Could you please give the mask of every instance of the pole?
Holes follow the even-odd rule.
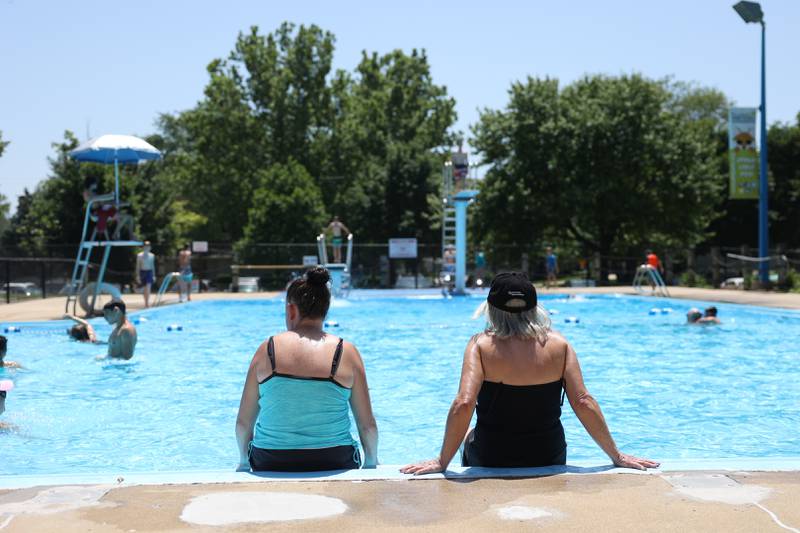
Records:
[[[466,240],[467,208],[469,201],[468,199],[456,199],[455,203],[456,213],[456,258],[455,281],[455,294],[465,294],[465,285],[464,280],[466,273],[466,248],[467,244]]]
[[[119,204],[120,200],[119,189],[119,175],[118,158],[115,157],[114,162],[115,184],[115,204]]]
[[[766,79],[765,56],[765,24],[762,19],[761,76],[761,102],[760,107],[761,131],[760,172],[759,211],[759,256],[766,259],[769,254],[768,213],[768,170],[767,161],[768,153],[766,111]],[[769,259],[759,262],[759,276],[762,287],[767,285],[769,281]]]

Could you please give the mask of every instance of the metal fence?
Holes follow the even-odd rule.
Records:
[[[352,265],[352,286],[360,288],[423,288],[437,285],[442,266],[440,243],[423,243],[418,245],[418,257],[414,259],[389,259],[388,244],[355,244]],[[0,278],[3,282],[0,300],[7,303],[33,298],[65,295],[74,263],[77,244],[47,248],[47,257],[24,257],[19,250],[0,250]],[[745,248],[710,248],[698,250],[659,250],[667,285],[680,285],[718,287],[729,279],[748,289],[748,282],[756,278],[757,264],[730,258],[728,254],[751,256],[756,252]],[[559,253],[559,280],[570,285],[630,285],[637,267],[644,261],[644,256],[585,256]],[[258,287],[263,290],[282,289],[290,279],[302,270],[303,256],[317,256],[316,243],[262,243],[246,251],[248,264],[261,263],[285,268],[255,269],[239,268],[238,275],[258,278]],[[544,255],[520,251],[518,246],[496,245],[482,248],[487,263],[477,272],[475,266],[476,248],[468,251],[468,287],[479,277],[489,280],[495,273],[507,270],[523,270],[534,280],[543,280],[545,276]],[[200,290],[237,290],[232,267],[241,263],[231,243],[209,243],[208,253],[193,253],[193,268]],[[118,285],[124,293],[137,289],[134,277],[135,255],[131,249],[115,250],[105,280]],[[795,269],[800,269],[800,250],[775,249],[770,253],[777,258],[771,262],[774,283],[778,288],[789,289],[786,280],[794,279],[790,273]],[[168,273],[177,270],[177,254],[157,253],[157,284]],[[90,266],[90,280],[97,274],[97,264]]]

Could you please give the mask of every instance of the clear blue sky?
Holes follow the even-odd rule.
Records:
[[[353,69],[363,49],[386,52],[392,49],[426,48],[436,83],[444,84],[457,101],[458,129],[467,132],[482,107],[503,107],[510,83],[528,75],[556,77],[567,83],[586,73],[620,74],[637,71],[656,78],[668,75],[721,89],[739,105],[758,105],[759,26],[745,25],[731,7],[735,0],[627,0],[427,1],[407,0],[403,2],[363,1],[141,1],[133,2],[0,0],[0,130],[11,143],[0,161],[0,191],[12,200],[12,210],[24,187],[33,188],[48,172],[47,157],[52,154],[51,143],[62,138],[64,130],[73,130],[83,141],[89,128],[92,136],[104,133],[146,134],[154,131],[154,121],[160,113],[189,109],[202,95],[209,60],[228,55],[238,32],[256,24],[266,33],[285,20],[306,24],[315,23],[336,34],[335,68]],[[768,121],[793,121],[800,109],[800,2],[796,0],[764,0],[767,25]]]

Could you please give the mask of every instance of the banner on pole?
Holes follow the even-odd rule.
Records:
[[[729,146],[730,176],[729,199],[759,199],[759,157],[755,144],[756,108],[729,108]]]

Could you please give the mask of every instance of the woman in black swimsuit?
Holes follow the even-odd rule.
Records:
[[[658,467],[657,462],[628,455],[619,451],[610,433],[598,404],[585,388],[576,353],[564,338],[550,329],[550,320],[539,306],[535,289],[524,273],[512,272],[498,275],[493,282],[487,300],[477,312],[486,316],[487,326],[484,332],[473,337],[466,346],[459,390],[449,412],[443,444],[438,458],[405,466],[400,471],[417,475],[444,471],[462,443],[464,447],[462,463],[466,466],[505,467],[528,467],[566,464],[566,443],[560,417],[565,392],[572,408],[588,432],[616,466],[641,469]],[[477,423],[474,430],[466,431],[477,407]]]

